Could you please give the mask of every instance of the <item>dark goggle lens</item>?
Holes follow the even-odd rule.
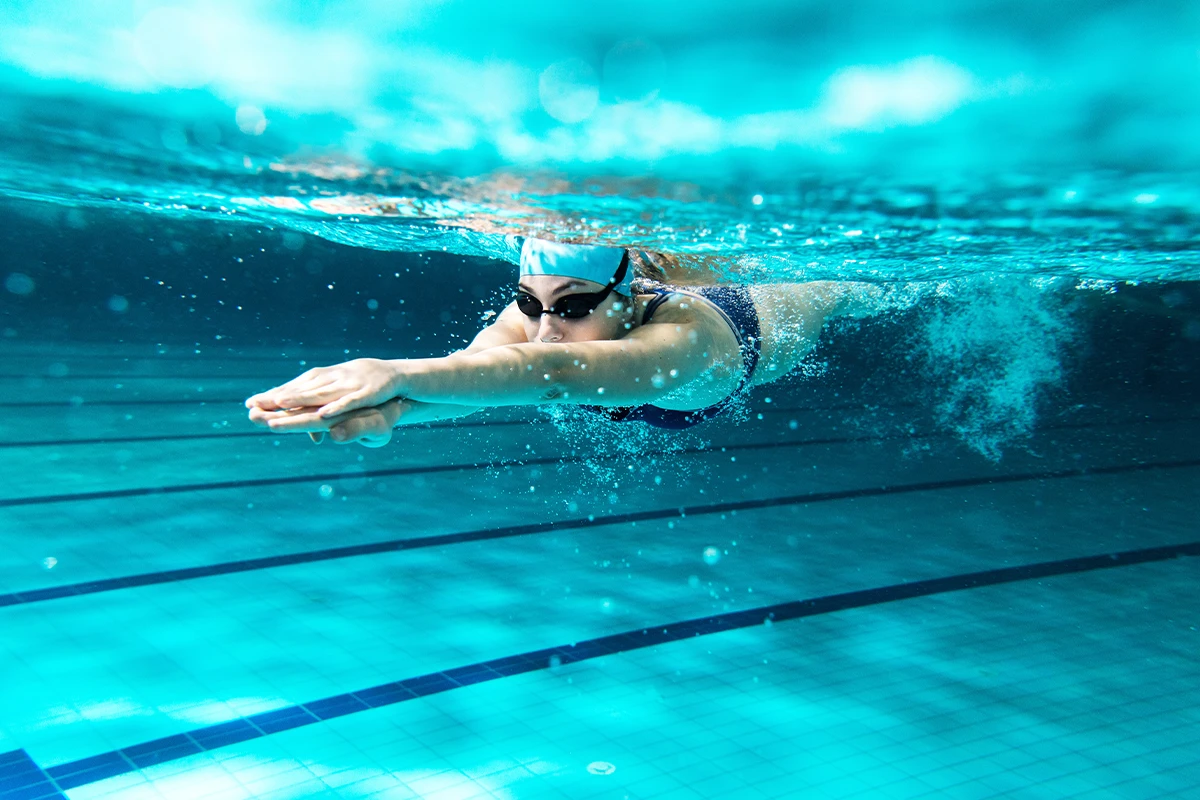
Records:
[[[608,292],[589,294],[573,294],[560,298],[551,308],[551,312],[566,318],[572,319],[585,317],[596,309],[604,300]]]
[[[523,292],[516,293],[515,301],[519,311],[527,316],[534,317],[538,317],[542,314],[543,308],[540,301],[530,295]]]
[[[539,300],[523,292],[519,292],[516,297],[516,301],[519,311],[529,317],[536,318],[546,313],[554,314],[563,318],[574,319],[585,317],[597,308],[603,302],[609,291],[595,293],[581,293],[567,295],[561,298],[548,309],[544,309]]]

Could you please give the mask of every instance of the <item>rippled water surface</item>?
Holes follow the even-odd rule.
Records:
[[[1200,142],[1200,23],[1194,5],[1170,2],[1039,6],[982,1],[899,10],[886,3],[853,3],[837,11],[822,4],[754,3],[735,15],[714,5],[618,4],[604,14],[534,2],[509,11],[483,3],[317,4],[307,9],[200,1],[173,5],[16,3],[0,28],[1,193],[69,205],[136,207],[166,217],[222,215],[382,250],[437,250],[511,258],[511,243],[491,234],[535,234],[737,258],[725,267],[746,280],[849,277],[887,281],[940,279],[995,272],[1138,281],[1195,279]]]

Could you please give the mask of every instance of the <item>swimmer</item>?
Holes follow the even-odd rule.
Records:
[[[679,429],[699,424],[725,411],[752,386],[776,380],[795,368],[815,345],[826,320],[839,315],[865,315],[879,288],[863,284],[831,282],[687,288],[661,284],[660,256],[634,250],[527,239],[523,241],[516,297],[465,349],[443,357],[390,360],[363,358],[312,370],[245,401],[252,422],[278,432],[306,432],[319,443],[327,433],[334,442],[381,446],[388,442],[395,427],[464,416],[485,407],[574,403],[619,422],[639,421],[656,427]]]

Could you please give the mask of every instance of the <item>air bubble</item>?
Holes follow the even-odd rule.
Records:
[[[9,274],[5,282],[5,287],[10,293],[22,296],[26,296],[33,293],[36,287],[34,280],[29,276],[23,273],[15,272]]]
[[[267,120],[262,110],[258,107],[246,104],[238,107],[235,114],[235,120],[239,130],[248,135],[259,136],[266,130]]]

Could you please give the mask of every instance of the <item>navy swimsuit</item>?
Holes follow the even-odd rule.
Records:
[[[736,389],[727,397],[714,405],[694,411],[671,410],[649,405],[621,408],[587,407],[593,411],[604,414],[616,421],[640,421],[655,427],[670,429],[687,428],[710,419],[725,410],[750,386],[753,373],[760,357],[760,327],[758,317],[748,290],[744,287],[702,287],[692,290],[665,288],[654,289],[655,297],[647,304],[642,320],[643,325],[648,323],[656,310],[673,294],[683,294],[700,297],[715,306],[723,315],[738,339],[743,361],[743,376]]]

